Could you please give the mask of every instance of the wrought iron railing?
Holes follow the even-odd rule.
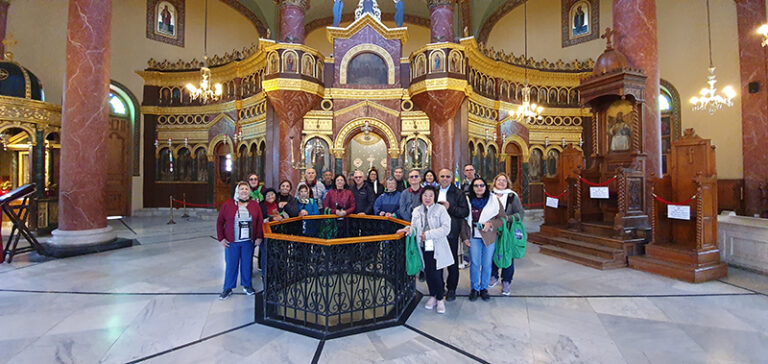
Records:
[[[265,252],[264,291],[257,297],[256,321],[318,338],[331,338],[395,325],[402,324],[421,298],[421,294],[415,290],[413,277],[407,275],[405,268],[405,238],[396,231],[409,223],[391,218],[357,215],[341,218],[331,215],[293,218],[265,225]]]

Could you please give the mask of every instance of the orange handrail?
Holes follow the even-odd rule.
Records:
[[[332,245],[337,245],[399,239],[405,237],[404,233],[344,238],[328,239],[315,238],[303,236],[273,233],[271,226],[303,220],[332,218],[333,220],[340,217],[336,215],[308,215],[306,216],[289,218],[279,221],[272,221],[264,224],[264,234],[265,238],[292,241],[310,244],[331,246]],[[352,214],[344,217],[351,218],[390,221],[406,226],[410,226],[409,222],[400,219],[389,217],[369,215]]]

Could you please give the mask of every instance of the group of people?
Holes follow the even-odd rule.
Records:
[[[514,274],[514,265],[500,270],[492,262],[498,230],[508,216],[517,215],[522,220],[524,213],[520,198],[510,187],[509,177],[503,173],[498,174],[489,185],[484,178],[477,176],[473,165],[467,164],[463,169],[464,179],[460,186],[454,185],[454,176],[450,170],[429,171],[409,170],[406,177],[404,168],[397,168],[381,184],[377,169],[371,169],[367,175],[357,169],[349,177],[325,171],[319,181],[316,169],[308,168],[294,195],[293,184],[290,180],[282,180],[277,191],[260,185],[258,175],[252,174],[244,181],[237,184],[234,201],[225,203],[220,210],[217,225],[218,240],[225,248],[226,269],[224,286],[220,298],[227,299],[237,284],[238,266],[244,292],[249,295],[255,294],[251,283],[252,257],[256,246],[263,250],[263,222],[277,221],[296,216],[317,215],[322,211],[342,217],[351,214],[360,214],[394,217],[411,223],[399,232],[414,235],[419,246],[424,268],[420,277],[426,281],[430,296],[424,307],[442,314],[446,312],[446,301],[455,301],[459,277],[459,252],[463,250],[460,243],[469,248],[471,289],[469,301],[490,300],[488,289],[501,283],[502,294],[509,295],[511,282]],[[305,225],[304,234],[313,235],[311,228]],[[448,275],[444,281],[444,269]]]

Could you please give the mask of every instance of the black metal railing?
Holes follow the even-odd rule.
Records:
[[[292,218],[279,223],[274,222],[266,225],[264,290],[257,298],[256,321],[319,338],[331,338],[403,323],[421,297],[414,287],[414,279],[405,272],[405,238],[395,232],[408,223],[400,220],[367,216],[353,216],[339,219],[328,215],[320,217]]]

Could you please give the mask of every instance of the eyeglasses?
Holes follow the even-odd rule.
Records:
[[[257,178],[248,178],[249,181],[256,181],[259,179]]]
[[[356,176],[353,178],[357,179],[361,179],[364,177],[360,176]]]
[[[453,176],[447,175],[441,175],[440,178],[450,178]]]
[[[419,175],[412,175],[410,176],[408,177],[410,178],[419,178]]]
[[[476,184],[472,186],[475,188],[483,188],[487,186],[484,184]]]

